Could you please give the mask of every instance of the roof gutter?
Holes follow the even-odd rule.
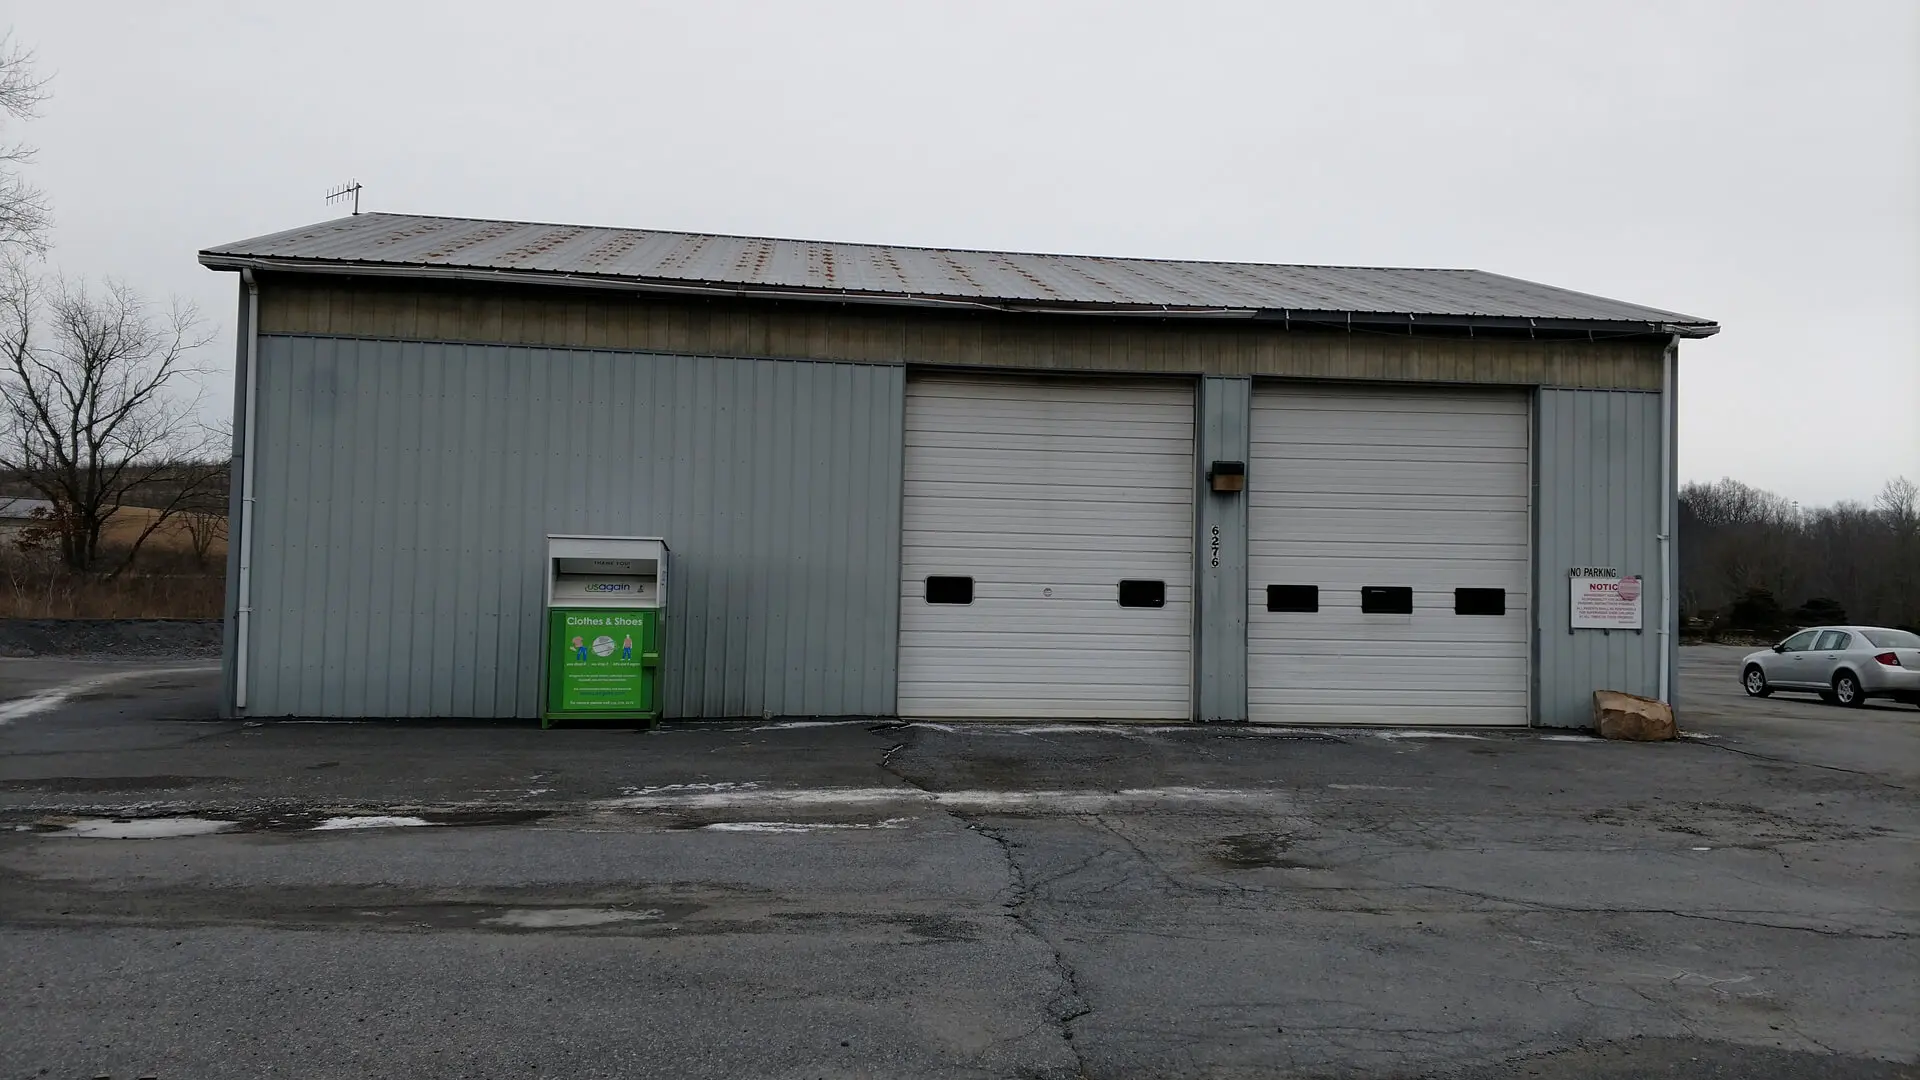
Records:
[[[1703,337],[1719,332],[1718,324],[1681,324],[1626,322],[1615,320],[1547,319],[1465,315],[1416,315],[1403,313],[1151,305],[1077,304],[971,300],[911,293],[890,294],[783,287],[748,287],[672,282],[574,273],[346,262],[272,257],[225,255],[202,251],[198,262],[211,269],[250,272],[273,272],[421,280],[439,280],[548,287],[570,287],[636,294],[815,303],[834,303],[1002,313],[1138,318],[1279,321],[1313,328],[1382,329],[1411,334],[1423,329],[1576,332]]]

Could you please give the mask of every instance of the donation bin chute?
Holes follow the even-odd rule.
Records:
[[[547,538],[546,680],[542,727],[564,722],[644,721],[650,725],[660,718],[659,679],[663,616],[669,584],[667,544],[658,538],[551,535]]]

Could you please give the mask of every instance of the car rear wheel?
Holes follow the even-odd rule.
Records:
[[[1857,707],[1864,705],[1865,696],[1856,676],[1850,672],[1842,671],[1834,677],[1832,693],[1834,701],[1842,706]]]
[[[1772,692],[1763,670],[1756,664],[1747,666],[1744,672],[1742,681],[1744,689],[1749,696],[1756,697],[1768,697]]]

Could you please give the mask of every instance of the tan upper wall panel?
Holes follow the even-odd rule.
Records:
[[[262,333],[611,349],[689,354],[1070,371],[1152,372],[1657,390],[1664,342],[1643,339],[1604,341],[1405,336],[1381,333],[1288,330],[1268,322],[1141,319],[930,311],[922,309],[667,299],[569,289],[531,289],[269,276],[260,285],[260,320]]]

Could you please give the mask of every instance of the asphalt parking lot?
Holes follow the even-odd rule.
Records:
[[[1424,1077],[1916,1077],[1920,1009],[1920,708],[1837,709],[1808,698],[1745,699],[1732,666],[1744,650],[1683,649],[1681,743],[1630,746],[1559,733],[759,722],[628,732],[446,724],[231,723],[212,719],[212,674],[189,665],[114,666],[0,660],[0,1076],[30,1077]]]

